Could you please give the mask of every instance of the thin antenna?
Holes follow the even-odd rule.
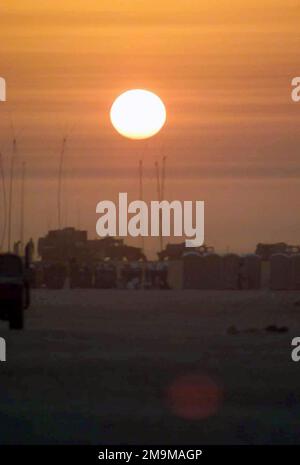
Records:
[[[58,228],[61,229],[61,210],[62,182],[62,178],[63,166],[65,150],[66,149],[67,137],[65,137],[67,136],[63,137],[59,163],[58,182],[57,205],[58,209]]]
[[[5,177],[3,165],[3,157],[1,151],[0,153],[0,173],[2,182],[3,198],[3,207],[4,205],[3,212],[3,226],[0,249],[3,250],[6,232],[7,222],[7,205],[6,192]]]
[[[161,200],[166,200],[164,199],[165,195],[165,187],[166,169],[166,156],[163,156],[162,163],[161,185]],[[164,244],[162,233],[160,236],[160,246],[162,252]],[[161,217],[160,222],[162,222],[162,218],[161,209],[160,211],[160,215]]]
[[[165,188],[166,170],[166,161],[167,157],[165,156],[163,156],[162,163],[162,173],[161,180],[162,178],[161,187],[161,200],[164,200],[165,192]]]
[[[141,160],[139,160],[139,200],[143,201],[144,192],[143,191],[143,161]],[[144,252],[144,236],[141,236],[142,245],[142,249]]]
[[[48,215],[47,220],[47,232],[51,230],[52,224],[51,219],[51,215]]]
[[[47,215],[45,224],[46,226],[46,232],[49,232],[51,230],[52,226],[52,221],[51,208],[51,204],[49,200],[47,206],[48,207],[47,210],[48,214]]]
[[[8,208],[8,251],[12,250],[11,249],[11,231],[12,227],[11,223],[12,217],[13,193],[14,170],[15,160],[15,159],[17,155],[17,143],[14,130],[13,124],[12,122],[13,138],[13,149],[11,158],[10,169],[9,191]]]
[[[25,219],[25,181],[26,167],[26,163],[24,160],[22,163],[22,168],[21,189],[21,199],[20,206],[21,204],[20,219],[20,240],[21,254],[23,254],[24,250],[24,237],[25,223],[24,225]]]
[[[65,188],[63,191],[63,183],[64,173],[66,177],[66,173],[63,172],[64,164],[64,160],[67,143],[68,142],[73,131],[75,126],[75,123],[66,131],[62,142],[62,146],[60,154],[59,168],[58,181],[58,226],[61,230],[62,222],[62,197],[64,192],[65,198],[65,219],[64,224],[66,225],[68,221],[69,206],[68,201],[67,183],[67,179],[65,179]]]
[[[80,205],[78,200],[77,209],[77,229],[80,230],[81,226],[81,210]]]
[[[143,200],[143,161],[141,160],[139,160],[139,199],[142,200]]]
[[[158,201],[160,202],[162,199],[162,184],[161,180],[159,163],[156,160],[155,165],[156,170],[157,186],[157,191]],[[160,253],[163,249],[163,245],[162,230],[162,211],[163,210],[159,209],[159,235]]]
[[[156,176],[157,186],[157,193],[158,201],[162,200],[161,199],[161,195],[160,180],[160,176],[159,165],[157,161],[155,163]]]

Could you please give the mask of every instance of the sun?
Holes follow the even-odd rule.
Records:
[[[151,137],[158,133],[166,122],[166,109],[164,104],[158,96],[152,92],[142,89],[134,89],[132,90],[128,90],[117,97],[112,106],[110,112],[110,117],[113,127],[122,135],[131,139],[146,139]]]

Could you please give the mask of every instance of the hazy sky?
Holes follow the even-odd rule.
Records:
[[[300,105],[291,101],[291,78],[300,75],[300,0],[212,0],[208,1],[156,0],[149,1],[77,0],[2,0],[0,6],[0,76],[6,77],[8,88],[8,102],[0,105],[0,140],[7,174],[12,134],[10,119],[14,123],[18,140],[18,175],[21,159],[25,159],[27,166],[26,207],[26,235],[35,237],[58,225],[56,209],[58,159],[62,136],[69,135],[65,162],[66,180],[64,186],[64,222],[88,229],[91,237],[95,236],[96,202],[106,199],[115,200],[119,192],[128,191],[132,200],[138,197],[137,160],[143,156],[145,168],[145,190],[147,199],[156,199],[154,161],[167,154],[166,197],[170,200],[204,200],[206,204],[206,241],[221,251],[228,247],[241,251],[252,250],[257,242],[282,240],[300,244]],[[115,132],[109,121],[109,109],[115,97],[129,88],[146,88],[155,92],[164,100],[168,114],[168,122],[162,132],[147,143],[126,140]],[[14,235],[18,238],[19,224],[19,182],[15,182]],[[158,242],[148,241],[147,248],[153,250]]]

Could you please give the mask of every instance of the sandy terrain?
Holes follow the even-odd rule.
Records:
[[[27,314],[26,330],[22,332],[9,332],[6,323],[0,323],[0,335],[7,340],[7,363],[0,363],[0,443],[101,443],[224,444],[300,443],[300,363],[291,362],[291,338],[300,335],[300,307],[293,304],[300,296],[297,292],[165,291],[128,291],[74,290],[52,291],[41,290],[33,292],[33,305]],[[167,394],[176,381],[195,374],[208,375],[217,387],[220,397],[214,412],[204,418],[185,418],[175,408]],[[290,331],[282,334],[267,333],[263,330],[233,335],[226,332],[231,324],[241,329],[256,328],[261,329],[270,324],[287,325]]]

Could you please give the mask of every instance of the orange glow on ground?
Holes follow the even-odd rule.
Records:
[[[200,375],[185,375],[175,380],[170,386],[167,391],[167,403],[174,414],[181,418],[189,420],[204,419],[216,414],[220,407],[222,402],[222,391],[212,379],[205,375]]]

